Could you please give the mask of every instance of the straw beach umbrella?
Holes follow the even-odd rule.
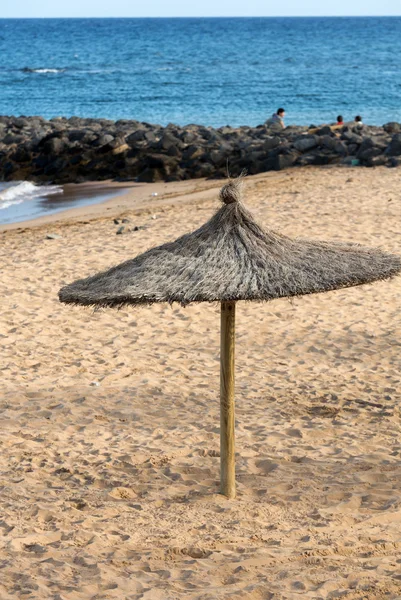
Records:
[[[239,300],[269,301],[277,298],[298,296],[365,284],[394,276],[401,271],[401,258],[377,249],[370,249],[356,244],[293,239],[261,227],[241,202],[241,180],[229,180],[220,193],[222,205],[210,220],[197,230],[181,237],[177,240],[152,249],[109,270],[75,282],[62,288],[59,293],[60,302],[102,307],[119,307],[126,305],[151,304],[157,302],[179,303],[184,306],[194,302],[219,302],[221,306],[220,400],[221,492],[231,498],[235,497],[234,391],[235,307]]]

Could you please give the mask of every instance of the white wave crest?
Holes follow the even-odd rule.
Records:
[[[41,73],[39,74],[46,73],[61,73],[65,72],[66,69],[46,68],[40,68],[36,69],[28,68],[24,68],[23,71],[29,73]]]
[[[54,185],[37,186],[30,182],[20,182],[16,181],[6,185],[5,189],[0,190],[0,210],[23,202],[46,197],[50,195],[61,193],[63,192],[63,187]]]

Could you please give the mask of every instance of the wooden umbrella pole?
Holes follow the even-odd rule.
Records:
[[[221,327],[220,382],[220,453],[221,475],[221,493],[230,498],[235,498],[235,434],[234,430],[235,426],[235,351],[235,302],[221,302]]]

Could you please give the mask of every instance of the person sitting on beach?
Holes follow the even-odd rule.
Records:
[[[344,124],[343,116],[342,115],[338,115],[340,116],[337,116],[337,121],[336,125],[341,126],[345,125]]]
[[[358,116],[355,116],[354,122],[357,124],[363,125],[362,117],[360,115],[356,115]]]
[[[279,131],[285,128],[284,119],[285,114],[285,110],[283,108],[279,108],[276,113],[273,114],[271,118],[270,118],[266,121],[266,125],[271,129],[276,130],[274,131]]]

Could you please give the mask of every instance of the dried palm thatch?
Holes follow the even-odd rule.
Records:
[[[181,303],[250,300],[267,301],[277,298],[303,295],[359,285],[390,277],[398,273],[401,268],[400,258],[377,249],[371,249],[355,244],[293,239],[260,227],[240,201],[240,180],[233,180],[223,187],[220,194],[223,205],[209,221],[197,230],[174,241],[153,249],[108,270],[88,278],[79,280],[61,289],[59,297],[62,302],[85,305],[112,306],[160,302]]]
[[[178,302],[184,305],[194,302],[221,302],[221,335],[220,420],[221,492],[230,498],[235,497],[234,386],[235,304],[237,300],[252,300],[267,301],[275,298],[296,296],[360,285],[394,276],[401,271],[401,260],[398,256],[350,243],[333,243],[292,239],[275,232],[263,229],[241,203],[240,179],[225,184],[220,193],[223,205],[209,221],[195,232],[185,235],[175,241],[150,250],[133,259],[92,277],[80,280],[61,289],[58,296],[62,302],[86,305],[107,306],[161,302]]]

